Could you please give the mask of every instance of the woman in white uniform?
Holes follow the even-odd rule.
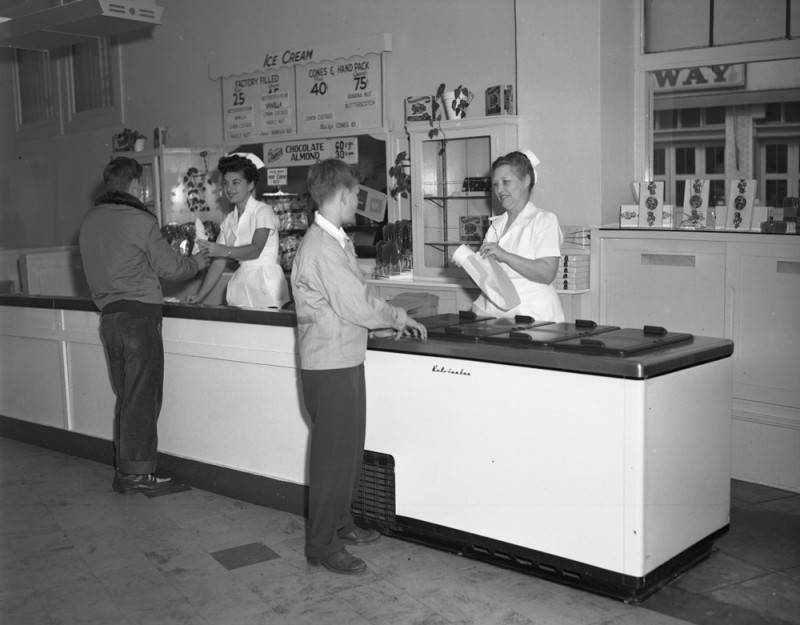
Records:
[[[535,206],[531,200],[535,179],[534,167],[540,163],[533,153],[527,150],[523,152],[516,151],[500,157],[492,165],[493,191],[505,210],[503,214],[490,218],[491,225],[478,252],[483,257],[494,258],[509,277],[520,297],[520,305],[508,310],[501,309],[483,294],[473,302],[472,310],[478,314],[496,317],[527,315],[538,321],[564,322],[564,313],[558,295],[552,284],[556,275],[561,254],[560,247],[563,237],[556,215]]]
[[[221,158],[217,167],[222,175],[223,192],[234,207],[220,225],[220,233],[216,242],[196,241],[199,246],[206,249],[213,260],[196,295],[187,299],[190,303],[201,302],[207,297],[223,273],[227,260],[232,259],[239,261],[239,267],[228,282],[226,293],[226,304],[233,306],[259,309],[280,308],[290,300],[286,278],[278,260],[279,238],[279,221],[273,210],[267,205],[256,200],[253,195],[258,176],[259,159],[250,154],[233,154]]]

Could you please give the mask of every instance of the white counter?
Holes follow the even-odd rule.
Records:
[[[550,365],[514,347],[431,344],[406,354],[395,342],[376,342],[367,354],[368,421],[366,449],[393,461],[393,518],[406,520],[416,531],[394,520],[385,527],[419,539],[443,532],[459,542],[458,551],[491,559],[511,558],[517,568],[574,584],[576,575],[595,585],[619,579],[624,593],[635,593],[685,551],[702,542],[703,554],[710,548],[710,537],[727,527],[729,504],[731,358],[718,356],[707,362],[681,361],[680,370],[667,374],[659,368],[653,377],[571,373],[579,355],[566,354]],[[178,306],[164,308],[165,390],[159,429],[159,450],[172,456],[302,487],[305,483],[308,434],[301,401],[293,314]],[[85,300],[42,298],[34,307],[23,297],[0,299],[0,416],[108,441],[112,439],[114,402],[99,334],[99,316]]]

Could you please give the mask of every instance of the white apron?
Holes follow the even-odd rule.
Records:
[[[290,300],[288,286],[283,270],[278,261],[279,221],[277,217],[269,206],[250,197],[240,218],[236,209],[227,215],[220,227],[220,243],[229,246],[240,246],[250,244],[256,229],[267,228],[271,231],[259,258],[243,261],[228,283],[226,293],[227,305],[257,309],[280,308]]]
[[[505,229],[507,218],[505,213],[492,219],[492,224],[485,237],[485,242],[497,242],[505,249],[515,254],[532,259],[555,256],[560,257],[561,231],[555,214],[539,209],[529,202],[507,230]],[[534,282],[526,278],[504,263],[499,263],[511,280],[519,295],[521,301],[519,305],[509,310],[503,310],[497,306],[483,294],[473,302],[472,309],[474,313],[496,317],[512,317],[516,315],[527,315],[538,321],[564,322],[565,318],[563,310],[558,294],[552,284],[543,284]]]

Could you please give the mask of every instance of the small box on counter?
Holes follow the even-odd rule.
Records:
[[[685,181],[684,191],[683,208],[679,223],[679,227],[685,229],[704,229],[709,226],[708,219],[709,180],[705,179],[690,179]]]
[[[755,179],[738,179],[730,181],[730,187],[728,197],[726,227],[727,230],[742,230],[746,231],[750,229],[757,182]],[[759,221],[755,222],[760,225]]]
[[[405,113],[406,121],[414,122],[419,121],[429,121],[433,119],[433,107],[434,99],[432,95],[425,95],[421,96],[410,96],[406,97],[404,102],[405,106]]]
[[[646,228],[661,227],[662,221],[662,212],[664,201],[664,181],[645,181],[640,184],[639,189],[638,228]]]
[[[486,116],[507,114],[512,116],[514,112],[513,85],[495,85],[487,88],[485,96],[486,110]]]
[[[482,241],[489,226],[489,220],[488,216],[461,216],[459,219],[459,241],[476,242]]]
[[[620,205],[620,213],[619,224],[621,228],[637,228],[639,219],[639,208],[638,204],[624,205]]]

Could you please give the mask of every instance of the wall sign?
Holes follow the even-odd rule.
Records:
[[[343,137],[337,138],[275,142],[271,142],[264,145],[265,164],[268,168],[285,167],[313,164],[318,161],[330,158],[338,158],[350,164],[358,164],[358,137]]]
[[[284,68],[273,71],[257,72],[223,79],[224,130],[226,139],[239,141],[255,138],[291,135],[296,133],[295,116],[294,72],[292,68]]]
[[[298,127],[301,134],[314,134],[347,130],[380,127],[382,108],[381,59],[379,54],[369,54],[336,61],[307,64],[296,68],[297,76]]]
[[[715,90],[719,89],[742,88],[746,86],[746,64],[717,64],[715,65],[657,70],[651,72],[654,80],[653,91],[658,94],[687,91]]]
[[[383,34],[326,45],[298,46],[280,50],[269,50],[254,57],[221,59],[209,65],[210,77],[222,79],[224,137],[226,143],[295,135],[309,136],[334,135],[338,132],[383,128],[383,53],[391,50],[391,35]]]

